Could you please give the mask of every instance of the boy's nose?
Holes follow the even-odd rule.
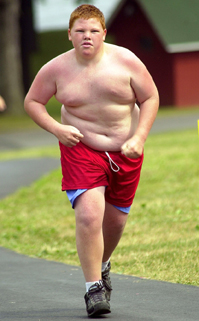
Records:
[[[90,33],[89,32],[85,32],[84,37],[84,39],[90,39]]]

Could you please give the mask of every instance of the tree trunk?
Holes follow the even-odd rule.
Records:
[[[6,102],[8,112],[15,114],[20,114],[24,113],[23,105],[24,93],[22,79],[22,68],[20,48],[20,28],[19,24],[20,10],[20,0],[0,0],[0,93],[4,98]]]

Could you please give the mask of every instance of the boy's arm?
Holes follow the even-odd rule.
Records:
[[[69,147],[76,145],[83,136],[78,129],[72,126],[68,126],[61,124],[48,114],[45,106],[49,100],[56,92],[56,82],[52,73],[49,66],[45,64],[38,73],[29,90],[25,98],[24,105],[25,110],[28,114],[40,127],[53,134],[65,145]]]
[[[137,58],[133,64],[133,70],[131,80],[131,85],[136,97],[140,104],[140,110],[139,123],[135,133],[132,138],[125,142],[121,149],[122,153],[131,158],[136,158],[140,157],[143,152],[145,142],[156,117],[159,106],[159,97],[157,89],[151,76],[144,65],[143,65],[141,61]]]
[[[52,78],[50,75],[50,71],[48,72],[47,66],[43,66],[36,76],[25,98],[24,102],[24,106],[25,110],[28,114],[39,126],[48,131],[54,134],[54,129],[58,124],[48,113],[45,106],[49,100],[56,92],[56,85]]]

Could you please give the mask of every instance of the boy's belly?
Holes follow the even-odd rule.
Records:
[[[117,122],[112,123],[111,120],[103,122],[99,121],[94,122],[80,118],[69,113],[67,111],[63,106],[62,109],[62,123],[67,125],[71,125],[77,128],[84,136],[81,140],[84,144],[95,150],[104,151],[120,151],[121,147],[124,143],[126,141],[133,136],[138,125],[139,117],[139,109],[137,105],[136,105],[132,112],[131,116]]]

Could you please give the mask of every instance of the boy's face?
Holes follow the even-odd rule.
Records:
[[[83,19],[80,18],[75,21],[72,28],[68,30],[68,32],[69,40],[72,41],[73,45],[76,50],[77,53],[84,56],[92,56],[99,52],[99,50],[100,50],[106,35],[106,28],[104,31],[101,24],[96,18],[92,18],[87,20]]]

